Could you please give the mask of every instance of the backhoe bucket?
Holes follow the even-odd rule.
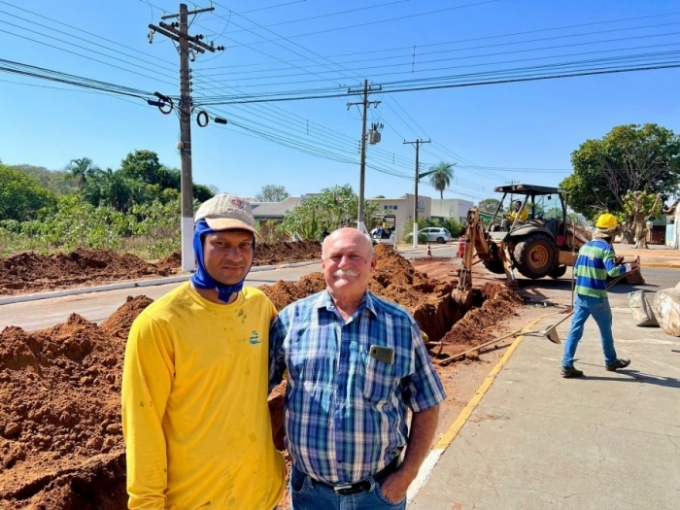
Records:
[[[460,306],[465,308],[465,310],[469,310],[472,306],[473,292],[472,290],[464,290],[454,289],[452,292],[452,298],[454,302]]]

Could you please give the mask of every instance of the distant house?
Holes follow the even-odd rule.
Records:
[[[282,221],[285,213],[294,209],[303,201],[303,197],[289,197],[280,202],[251,202],[251,206],[253,210],[253,214],[256,221],[268,221],[266,220]]]
[[[431,217],[453,218],[460,223],[465,223],[469,209],[474,206],[473,202],[467,200],[457,199],[433,199],[431,202]]]
[[[675,249],[680,249],[680,199],[678,199],[668,208],[663,211],[667,221],[665,233],[665,245]]]
[[[380,217],[386,214],[394,214],[397,231],[399,233],[403,232],[407,224],[412,223],[415,211],[415,194],[407,194],[401,198],[372,198],[367,200],[378,205],[377,215]],[[418,195],[418,216],[424,218],[429,218],[431,215],[431,208],[432,198]],[[373,226],[370,221],[367,227],[370,230]],[[402,234],[397,234],[398,238]]]
[[[394,214],[398,232],[403,232],[406,226],[412,224],[415,206],[415,194],[407,194],[401,198],[370,198],[366,200],[378,205],[377,216],[372,223],[369,219],[367,226],[369,230],[378,223],[378,218],[388,214]],[[462,222],[466,220],[468,209],[473,206],[472,202],[466,200],[454,199],[437,200],[427,196],[418,195],[418,218],[425,218],[437,217],[446,218],[453,218],[457,221]],[[280,202],[263,202],[251,201],[254,217],[260,224],[263,236],[275,225],[282,222],[285,213],[293,210],[308,197],[315,194],[310,193],[305,195],[296,197],[289,197]]]
[[[260,231],[263,236],[267,236],[272,228],[281,223],[285,213],[293,210],[303,201],[303,197],[289,197],[280,202],[261,202],[251,201],[251,206],[253,210],[253,215],[255,220],[260,223]]]

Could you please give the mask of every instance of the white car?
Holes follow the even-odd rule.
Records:
[[[451,241],[452,237],[450,232],[448,229],[441,227],[427,227],[420,230],[419,234],[426,234],[426,242],[435,242],[440,244],[444,244]],[[412,239],[412,233],[409,233],[406,235],[407,239]]]

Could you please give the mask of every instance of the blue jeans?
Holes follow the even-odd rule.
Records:
[[[591,314],[598,326],[606,365],[609,366],[614,364],[617,360],[617,355],[614,346],[614,341],[612,333],[612,315],[609,303],[607,298],[598,298],[587,296],[577,295],[574,302],[574,314],[570,330],[565,343],[562,366],[566,368],[573,367],[575,355],[578,343],[582,337],[585,322]]]
[[[370,490],[354,494],[345,495],[337,494],[332,487],[314,481],[304,473],[293,467],[290,479],[290,489],[292,501],[292,510],[406,510],[406,498],[400,502],[393,503],[386,499],[382,493],[379,484],[369,477],[372,486]]]

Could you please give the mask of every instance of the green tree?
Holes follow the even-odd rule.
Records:
[[[56,198],[54,194],[40,185],[37,179],[30,177],[7,166],[0,164],[0,220],[12,220],[25,221],[37,218],[40,211],[45,208],[50,208],[56,206]]]
[[[492,198],[488,198],[480,201],[478,205],[478,209],[485,212],[494,213],[498,207],[500,203],[499,199]]]
[[[322,189],[321,193],[307,197],[303,200],[301,204],[291,211],[285,213],[283,221],[279,229],[282,233],[297,234],[307,239],[317,239],[325,227],[330,231],[345,226],[355,226],[358,208],[358,197],[353,191],[350,185],[345,185]],[[365,223],[377,213],[379,207],[375,202],[365,201],[364,208],[364,219]]]
[[[442,162],[436,166],[429,169],[430,174],[429,179],[431,184],[436,190],[440,192],[440,197],[443,201],[443,193],[450,185],[451,181],[453,178],[453,167],[455,163],[451,164],[451,163]]]
[[[83,197],[86,201],[95,206],[111,206],[116,210],[126,212],[131,208],[133,204],[145,201],[146,189],[144,185],[137,180],[126,176],[122,171],[115,171],[109,168],[105,170],[99,170],[92,175],[86,184],[82,191]]]
[[[130,153],[122,160],[120,169],[126,177],[132,178],[148,184],[159,184],[163,187],[175,187],[173,186],[165,186],[166,183],[161,181],[169,178],[169,171],[163,167],[159,160],[157,153],[147,150],[136,150]]]
[[[255,200],[261,202],[280,202],[284,200],[289,197],[289,193],[286,191],[285,186],[279,185],[275,185],[272,184],[268,185],[264,185],[260,193],[255,196]]]
[[[648,249],[646,238],[648,231],[646,226],[646,222],[659,216],[663,205],[662,195],[659,193],[655,195],[644,191],[629,192],[623,197],[624,203],[624,212],[626,216],[633,218],[633,227],[635,244],[634,248],[639,249]]]
[[[588,140],[572,153],[572,162],[574,173],[561,182],[560,187],[567,189],[569,206],[574,210],[592,219],[600,213],[607,211],[623,215],[623,235],[627,242],[633,242],[634,232],[634,217],[625,211],[624,195],[638,191],[654,194],[661,193],[663,200],[678,194],[680,187],[680,137],[669,130],[655,124],[644,125],[622,125],[616,127],[601,139]]]
[[[66,179],[71,179],[76,182],[79,188],[82,189],[85,185],[87,181],[98,169],[94,164],[92,160],[86,157],[76,159],[72,159],[67,166],[66,169],[69,173]]]
[[[202,184],[193,183],[193,199],[201,203],[213,197],[214,193],[210,187]]]
[[[133,206],[132,212],[137,220],[134,227],[134,234],[144,240],[144,246],[151,258],[156,259],[165,257],[180,249],[181,243],[180,217],[181,213],[181,198],[177,193],[174,198],[165,202],[156,201]],[[196,202],[194,208],[198,207]]]
[[[14,165],[11,167],[15,170],[37,179],[43,187],[57,195],[61,195],[73,193],[80,188],[73,179],[69,179],[71,172],[64,170],[58,170],[52,171],[43,167],[21,164],[23,165]]]

